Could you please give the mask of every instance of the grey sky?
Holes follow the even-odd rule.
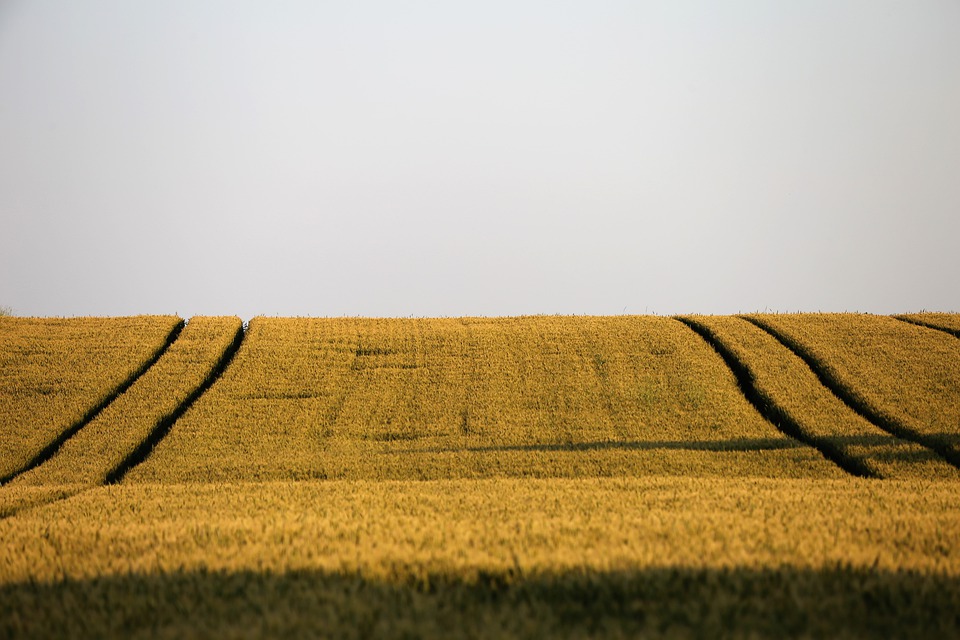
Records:
[[[508,315],[528,313],[724,313],[759,310],[960,311],[960,7],[957,1],[830,0],[794,2],[584,1],[386,2],[4,1],[0,5],[0,303],[23,315],[111,315],[145,313],[268,315]]]

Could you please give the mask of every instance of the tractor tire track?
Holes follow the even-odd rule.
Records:
[[[960,339],[960,330],[950,328],[932,323],[925,322],[921,320],[903,316],[890,316],[897,320],[917,326],[945,333],[954,337]]]
[[[756,384],[755,376],[751,369],[730,350],[711,329],[689,317],[674,318],[689,327],[719,354],[734,375],[742,393],[764,418],[785,435],[813,448],[850,475],[867,478],[879,478],[878,474],[857,458],[851,456],[827,439],[809,434],[794,418]]]
[[[949,445],[935,438],[922,433],[889,416],[885,415],[871,406],[854,392],[846,387],[832,372],[805,347],[785,334],[761,320],[750,316],[739,316],[771,335],[806,363],[821,382],[851,409],[878,427],[896,437],[916,443],[933,451],[953,466],[960,468],[960,452]]]
[[[104,484],[115,484],[121,482],[126,474],[132,469],[147,459],[154,449],[169,433],[175,423],[221,376],[233,360],[242,343],[245,336],[245,328],[241,325],[237,330],[233,340],[224,351],[216,364],[201,384],[181,403],[171,412],[160,419],[153,428],[149,434],[138,446],[125,457],[123,461],[107,474]]]
[[[0,479],[0,485],[5,485],[19,476],[39,466],[54,456],[66,442],[92,421],[148,371],[166,352],[177,339],[185,326],[185,322],[181,320],[170,332],[163,343],[152,356],[78,420],[62,432],[21,468]]]

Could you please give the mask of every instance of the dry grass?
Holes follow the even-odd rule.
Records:
[[[67,319],[0,317],[0,435],[4,443],[0,450],[0,479],[21,469],[47,445],[80,420],[96,405],[107,398],[159,350],[181,319],[171,316],[141,316],[128,318],[77,318]]]
[[[697,316],[689,319],[710,331],[714,337],[726,346],[749,371],[754,383],[767,400],[783,410],[811,440],[826,449],[834,451],[842,458],[852,459],[877,476],[895,478],[929,478],[960,479],[960,471],[925,447],[893,436],[856,413],[820,382],[815,374],[801,359],[766,332],[743,319],[729,316]]]
[[[956,456],[960,439],[960,341],[949,335],[896,320],[890,317],[859,314],[803,314],[799,315],[760,315],[752,317],[782,334],[810,356],[827,375],[836,381],[851,398],[892,427],[916,434],[922,439]]]
[[[120,465],[129,454],[145,441],[166,416],[170,415],[204,382],[242,327],[239,318],[219,317],[193,317],[177,339],[158,361],[125,392],[116,398],[105,410],[65,443],[51,459],[14,480],[14,484],[46,485],[81,484],[102,484],[110,473]]]
[[[583,318],[531,317],[498,319],[379,320],[369,319],[254,319],[232,366],[180,421],[145,463],[131,471],[128,481],[147,482],[328,478],[355,479],[422,479],[509,476],[601,476],[667,474],[838,477],[842,473],[813,450],[783,436],[746,401],[721,358],[691,330],[673,319],[645,317]]]

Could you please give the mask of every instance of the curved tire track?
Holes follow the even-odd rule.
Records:
[[[811,435],[786,411],[756,385],[754,374],[717,336],[711,329],[689,317],[676,317],[678,321],[686,325],[708,343],[722,358],[733,373],[743,394],[765,419],[786,435],[818,450],[823,456],[846,472],[857,477],[876,478],[881,477],[857,458],[851,456],[827,439]]]
[[[170,332],[164,342],[151,357],[147,360],[126,379],[86,413],[41,450],[27,463],[19,469],[0,479],[0,485],[4,485],[21,475],[39,466],[54,456],[63,445],[67,441],[92,421],[113,402],[126,391],[154,365],[173,344],[179,336],[185,325],[185,321],[181,320]]]
[[[882,413],[875,409],[849,389],[834,375],[805,347],[780,331],[757,318],[746,316],[738,316],[765,331],[803,360],[817,376],[821,383],[829,389],[850,408],[878,427],[896,437],[914,442],[933,451],[955,467],[960,468],[960,452],[944,442],[920,432]]]
[[[917,326],[938,331],[952,336],[956,338],[960,339],[960,330],[953,329],[935,324],[924,322],[920,320],[903,316],[890,316],[893,318],[900,321]]]

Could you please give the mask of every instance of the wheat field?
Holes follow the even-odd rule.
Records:
[[[164,348],[182,322],[179,318],[171,317],[44,319],[0,317],[0,432],[5,440],[0,455],[0,479],[7,479],[25,468],[48,444],[85,419],[91,411],[122,386]]]
[[[139,482],[328,479],[428,479],[503,476],[588,476],[654,474],[742,475],[780,477],[839,477],[842,473],[811,449],[793,446],[749,404],[737,388],[736,381],[713,350],[682,324],[667,318],[577,318],[532,317],[500,320],[468,319],[412,320],[354,319],[318,320],[255,318],[233,365],[220,382],[191,409],[145,463],[131,472],[128,480]]]
[[[781,409],[781,422],[793,421],[806,441],[822,450],[854,473],[873,477],[896,478],[959,478],[958,469],[929,449],[913,441],[899,438],[870,421],[846,404],[819,381],[816,375],[797,355],[771,335],[742,318],[715,316],[689,318],[691,322],[702,326],[719,342],[729,348],[740,363],[749,370],[750,375],[762,395],[764,404]]]
[[[940,331],[900,321],[894,318],[861,314],[804,314],[800,315],[749,316],[760,326],[772,332],[809,362],[822,379],[862,413],[894,434],[920,443],[956,464],[960,463],[960,372],[960,341]]]
[[[40,319],[0,318],[1,430],[9,472],[0,489],[0,637],[947,637],[960,635],[960,486],[953,451],[960,412],[960,340],[949,332],[952,314],[900,318],[855,314],[741,316],[445,318],[441,319],[255,318],[242,328],[237,318]]]

